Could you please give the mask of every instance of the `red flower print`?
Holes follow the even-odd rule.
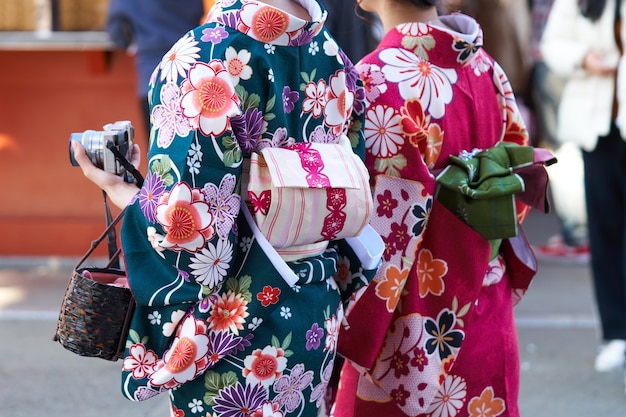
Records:
[[[391,232],[389,237],[396,248],[400,251],[404,251],[407,247],[410,240],[410,237],[408,233],[408,228],[406,224],[400,224],[395,222],[391,224]]]
[[[411,144],[415,147],[418,147],[423,155],[427,144],[430,119],[430,117],[425,114],[420,100],[414,99],[406,102],[404,107],[401,110],[401,125],[403,133],[409,138]]]
[[[507,115],[505,134],[502,141],[515,143],[521,146],[528,145],[528,133],[525,127],[521,123],[520,121],[514,119],[514,115],[509,111]]]
[[[282,291],[278,288],[274,288],[270,286],[264,286],[263,291],[257,294],[257,298],[265,308],[271,304],[276,304],[278,301],[278,297]]]
[[[393,214],[393,210],[398,206],[398,201],[393,198],[390,190],[385,190],[383,193],[378,195],[377,198],[378,205],[377,208],[377,214],[380,218],[384,216],[388,218],[392,218]]]
[[[305,86],[305,93],[306,97],[303,103],[303,111],[306,113],[312,113],[314,118],[319,118],[322,114],[327,102],[326,91],[326,84],[324,80],[320,80],[317,84],[310,82]]]
[[[394,374],[396,378],[401,378],[402,376],[409,375],[409,366],[410,357],[406,354],[399,351],[396,351],[393,356],[391,360],[390,367],[394,370]]]
[[[183,94],[180,105],[184,116],[189,119],[192,126],[198,127],[206,135],[220,135],[230,127],[230,118],[240,114],[239,99],[235,91],[231,77],[221,61],[215,60],[208,64],[202,63],[197,63],[188,71],[188,77],[183,83],[181,90]]]
[[[254,17],[253,25],[251,29],[256,38],[264,42],[269,43],[281,36],[286,31],[288,19],[287,15],[280,10],[275,8],[265,7],[260,9]]]
[[[211,312],[211,316],[209,320],[209,327],[213,330],[219,331],[224,330],[228,330],[237,335],[238,331],[242,329],[246,319],[249,315],[247,308],[247,301],[242,296],[231,291],[227,292],[216,299]]]
[[[140,379],[152,373],[158,360],[157,356],[153,350],[147,350],[143,344],[135,344],[130,347],[128,356],[124,359],[123,368],[126,371],[132,371],[133,378]]]
[[[385,247],[383,253],[383,259],[386,261],[390,261],[393,255],[395,255],[397,251],[396,247],[395,247],[388,236],[384,240]]]
[[[397,389],[393,389],[391,390],[390,395],[395,403],[396,403],[401,407],[405,405],[407,400],[410,396],[410,392],[404,389],[404,385],[400,384]]]
[[[417,367],[420,372],[424,370],[425,366],[427,366],[429,362],[425,351],[421,348],[417,348],[413,350],[413,355],[414,355],[410,362],[411,366],[416,367]]]
[[[159,246],[176,251],[184,250],[194,252],[202,248],[207,240],[213,237],[215,233],[213,216],[209,205],[206,201],[200,189],[192,188],[187,183],[177,183],[170,191],[163,194],[156,209],[156,218],[167,233]]]

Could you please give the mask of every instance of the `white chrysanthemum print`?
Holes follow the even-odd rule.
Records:
[[[161,81],[176,82],[179,76],[182,78],[186,77],[187,72],[200,56],[198,53],[200,49],[197,42],[189,32],[176,42],[168,52],[164,56],[160,64],[161,71]]]
[[[404,141],[400,124],[401,115],[393,108],[389,106],[378,105],[368,110],[366,117],[366,121],[364,130],[366,147],[376,158],[389,158],[397,154]]]
[[[391,48],[380,52],[379,57],[386,65],[381,69],[388,80],[398,84],[399,95],[406,100],[418,98],[422,101],[423,106],[434,118],[439,119],[445,114],[445,105],[451,102],[453,94],[452,86],[457,80],[457,75],[454,69],[441,68],[404,49]]]
[[[216,246],[209,242],[206,247],[192,257],[190,267],[192,269],[191,274],[194,275],[197,283],[213,288],[219,285],[226,275],[233,255],[233,245],[229,240],[218,239]]]
[[[396,28],[400,33],[407,36],[416,37],[427,34],[430,30],[428,24],[421,22],[408,22],[410,23],[399,24]]]
[[[458,376],[448,375],[441,386],[432,401],[429,409],[426,413],[431,417],[455,417],[464,405],[467,395],[467,385],[464,379]]]

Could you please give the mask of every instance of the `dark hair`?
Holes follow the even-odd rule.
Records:
[[[603,13],[604,8],[606,4],[606,0],[578,0],[578,6],[581,14],[588,19],[592,21],[597,21]]]
[[[439,0],[410,0],[410,2],[421,8],[428,8],[434,6],[438,6],[439,2]]]

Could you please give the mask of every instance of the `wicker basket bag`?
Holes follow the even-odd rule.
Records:
[[[74,269],[63,299],[57,324],[56,332],[53,339],[61,344],[66,349],[81,356],[94,357],[115,361],[123,355],[135,302],[127,283],[126,274],[121,268],[111,266],[118,262],[120,250],[116,250],[104,268],[92,267],[80,267],[104,238],[120,220],[124,212],[122,212],[108,226],[104,233],[94,242],[89,250]]]

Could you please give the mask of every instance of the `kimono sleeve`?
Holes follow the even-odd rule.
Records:
[[[141,400],[156,394],[153,388],[142,394],[142,384],[161,368],[168,365],[166,354],[177,333],[186,332],[202,337],[200,330],[187,329],[193,321],[183,320],[195,306],[206,300],[221,289],[237,261],[237,221],[241,205],[239,186],[243,158],[232,132],[230,120],[241,114],[240,102],[235,90],[235,84],[224,65],[224,47],[218,48],[210,43],[200,41],[201,28],[186,34],[174,45],[153,74],[150,97],[152,126],[148,159],[148,171],[143,187],[125,216],[121,235],[129,283],[137,303],[129,334],[124,369],[124,392],[130,399]],[[221,94],[219,110],[208,105],[202,88],[214,86],[214,94]],[[160,386],[169,389],[175,381]]]

